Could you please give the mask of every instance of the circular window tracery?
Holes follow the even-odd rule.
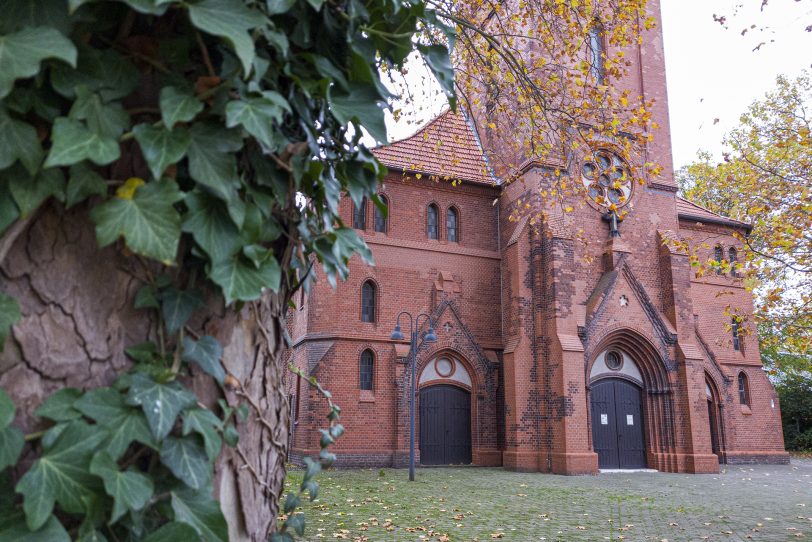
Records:
[[[438,375],[444,378],[448,378],[453,374],[454,370],[454,362],[450,359],[446,357],[440,357],[435,362],[435,369]]]
[[[627,204],[630,200],[633,185],[630,171],[624,160],[615,154],[607,150],[598,150],[592,156],[587,158],[582,165],[582,182],[590,198],[597,204],[603,207],[615,210]]]
[[[613,371],[617,371],[620,370],[623,364],[623,357],[619,352],[615,351],[610,351],[605,354],[604,361],[607,368]]]

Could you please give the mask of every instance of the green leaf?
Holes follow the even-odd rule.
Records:
[[[236,130],[228,131],[217,125],[206,123],[195,123],[191,130],[192,140],[188,150],[190,176],[199,183],[211,189],[222,199],[230,201],[234,198],[239,180],[235,155],[229,153],[242,148],[242,140]]]
[[[170,86],[166,86],[161,89],[160,96],[160,106],[163,122],[167,129],[171,130],[177,122],[187,122],[192,120],[203,109],[204,105],[194,94],[178,87]]]
[[[8,188],[23,217],[27,216],[41,205],[47,198],[54,196],[63,202],[65,183],[62,171],[58,169],[40,170],[33,178],[22,167],[13,167],[8,173]]]
[[[192,432],[196,432],[203,437],[206,454],[210,462],[214,461],[220,453],[222,446],[222,439],[218,433],[218,429],[222,429],[223,425],[222,421],[209,410],[201,408],[197,408],[188,410],[184,412],[183,423],[183,434],[188,435]]]
[[[107,186],[103,178],[97,173],[85,162],[81,162],[70,167],[69,179],[66,190],[66,206],[69,208],[92,195],[104,196],[107,192]]]
[[[384,118],[384,112],[380,105],[384,101],[377,89],[372,86],[367,85],[351,84],[348,92],[337,91],[332,87],[328,96],[331,112],[336,119],[343,124],[348,124],[355,119],[377,142],[387,142],[387,132]]]
[[[0,107],[0,170],[7,168],[19,159],[30,175],[34,175],[38,170],[44,155],[36,130],[33,126],[10,117],[2,107]]]
[[[16,464],[22,451],[25,442],[23,433],[15,427],[8,426],[0,430],[0,471],[8,467]]]
[[[109,523],[114,523],[129,510],[139,510],[144,507],[151,497],[154,490],[153,484],[149,477],[134,471],[120,471],[114,459],[105,451],[101,451],[94,456],[90,464],[90,472],[102,478],[107,494],[113,497],[114,503]]]
[[[81,390],[74,388],[64,388],[57,391],[53,394],[41,405],[35,411],[35,415],[47,418],[57,422],[73,420],[80,417],[81,413],[74,408],[74,404],[82,395]]]
[[[88,128],[99,136],[117,139],[129,128],[130,122],[129,114],[125,111],[121,104],[116,102],[108,104],[104,103],[99,94],[90,92],[86,86],[82,85],[76,88],[77,97],[70,110],[69,118],[80,120],[85,120]]]
[[[115,197],[93,209],[90,216],[96,224],[96,231],[99,244],[103,247],[115,241],[118,237],[123,236],[129,248],[135,252],[160,261],[168,265],[175,261],[180,234],[180,214],[174,209],[173,204],[182,198],[176,183],[168,178],[138,186],[131,198],[126,198],[127,193],[122,193],[122,197]]]
[[[183,327],[196,309],[200,307],[204,304],[200,293],[197,289],[180,290],[174,287],[170,287],[161,292],[161,308],[165,326],[168,333],[173,334]]]
[[[239,232],[233,221],[229,218],[227,206],[220,200],[207,194],[196,192],[191,192],[186,195],[185,202],[188,208],[182,227],[183,232],[191,233],[195,241],[209,256],[213,262],[229,258],[238,251],[240,239]]]
[[[67,98],[72,99],[76,96],[76,89],[82,86],[93,92],[98,92],[104,102],[128,96],[139,84],[139,73],[135,66],[126,58],[111,48],[99,49],[86,45],[80,44],[77,69],[72,69],[64,64],[57,64],[50,67],[50,79],[53,89],[58,93]]]
[[[16,487],[16,491],[24,496],[23,508],[26,515],[28,527],[33,530],[40,529],[51,515],[55,500],[65,512],[72,514],[81,514],[85,512],[85,499],[92,498],[97,486],[97,479],[87,471],[91,455],[99,444],[106,438],[106,431],[99,426],[91,426],[81,421],[72,421],[57,439],[53,447],[44,452],[20,480]]]
[[[77,51],[72,42],[53,28],[45,27],[27,27],[16,33],[0,36],[0,98],[4,98],[11,90],[16,79],[27,78],[36,75],[39,71],[41,61],[48,58],[60,59],[75,67],[77,58]]]
[[[168,435],[181,411],[197,402],[195,395],[188,391],[177,382],[159,383],[140,373],[135,373],[132,378],[132,383],[128,396],[128,402],[132,404],[141,405],[155,439],[162,440]]]
[[[290,111],[290,107],[282,96],[275,92],[266,92],[262,98],[249,98],[229,102],[226,108],[226,125],[230,128],[242,125],[246,131],[269,148],[276,149],[281,136],[274,129],[274,122],[281,122],[285,111]]]
[[[274,15],[284,13],[290,10],[290,9],[296,2],[296,0],[266,0],[267,10],[270,15]]]
[[[152,285],[145,285],[138,290],[134,299],[134,308],[138,309],[151,308],[160,308],[160,306],[155,289]]]
[[[288,517],[286,524],[289,529],[293,529],[299,536],[303,536],[305,527],[305,518],[304,514],[298,513],[300,514],[294,514]]]
[[[221,384],[222,384],[226,375],[220,360],[223,354],[223,348],[215,338],[210,336],[203,336],[197,341],[187,336],[183,340],[183,360],[197,364],[203,371],[212,376]]]
[[[441,45],[434,45],[430,46],[420,46],[419,49],[423,59],[430,69],[446,95],[450,100],[455,98],[454,75],[454,69],[447,48]]]
[[[176,542],[180,541],[193,540],[198,537],[197,530],[186,524],[177,522],[173,522],[165,525],[143,540],[143,542]]]
[[[6,517],[0,518],[0,540],[12,542],[71,542],[71,538],[54,515],[49,515],[46,519],[42,527],[37,530],[32,531],[26,523],[26,516],[20,512]]]
[[[247,30],[265,25],[268,21],[261,13],[248,8],[242,0],[204,0],[189,5],[189,15],[194,26],[210,34],[224,38],[230,42],[242,64],[245,76],[250,73],[255,53],[254,42]]]
[[[144,157],[154,178],[159,180],[166,168],[170,165],[179,162],[185,155],[191,141],[189,131],[182,127],[176,127],[170,131],[162,127],[155,127],[148,124],[139,124],[132,130],[140,146]]]
[[[261,295],[263,288],[268,288],[274,291],[278,291],[281,280],[281,269],[275,258],[271,257],[258,268],[252,263],[239,256],[235,256],[229,259],[214,263],[210,275],[211,280],[220,286],[228,304],[236,300],[243,301],[252,301],[258,299]]]
[[[71,24],[67,8],[64,1],[44,0],[3,0],[0,4],[3,16],[0,20],[0,34],[8,34],[27,27],[52,27],[66,35],[70,34]]]
[[[203,489],[209,484],[211,476],[211,469],[205,449],[196,441],[196,437],[190,437],[178,438],[169,436],[165,439],[160,453],[162,463],[171,470],[174,475],[188,486],[194,489]]]
[[[10,333],[11,327],[21,319],[21,314],[20,307],[16,299],[4,293],[0,292],[0,354],[3,351],[6,340]]]
[[[8,180],[7,175],[4,177],[3,173],[0,173],[0,235],[13,223],[18,219],[20,215],[19,210],[11,195],[8,185]],[[4,315],[0,311],[0,351],[2,351],[4,338],[7,334],[7,329],[3,327],[2,321]]]
[[[150,341],[139,343],[131,347],[125,348],[125,354],[136,362],[147,364],[153,363],[158,354],[156,344]]]
[[[45,168],[60,166],[71,165],[87,159],[98,165],[107,165],[120,158],[120,148],[118,142],[113,138],[102,136],[83,126],[81,122],[63,117],[55,119],[51,135],[52,145],[44,165]]]
[[[116,461],[125,452],[134,440],[153,448],[157,447],[143,412],[126,404],[123,396],[118,392],[110,388],[96,388],[85,393],[83,397],[74,403],[74,407],[84,415],[102,425],[108,429],[109,436],[103,447]]]
[[[228,527],[218,502],[212,498],[209,491],[205,490],[197,492],[187,489],[182,489],[171,492],[171,500],[172,508],[175,514],[175,520],[191,525],[207,542],[228,542]]]
[[[15,417],[16,407],[13,401],[4,390],[0,389],[0,429],[4,429],[10,425]]]

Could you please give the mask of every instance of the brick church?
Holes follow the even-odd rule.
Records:
[[[400,311],[428,314],[437,340],[423,341],[430,322],[422,318],[416,360],[416,439],[418,465],[467,464],[566,474],[596,473],[601,469],[647,468],[670,472],[715,473],[721,463],[786,462],[777,395],[763,370],[757,340],[731,323],[726,306],[752,311],[752,297],[733,273],[695,274],[686,255],[666,239],[702,239],[706,259],[735,261],[740,244],[733,233],[748,234],[748,225],[715,214],[678,196],[671,156],[662,36],[656,28],[633,50],[630,88],[655,104],[652,117],[662,128],[637,158],[624,157],[611,140],[590,155],[571,154],[559,165],[527,160],[511,183],[494,175],[486,157],[494,138],[479,139],[475,114],[445,112],[410,137],[374,151],[390,171],[379,191],[389,210],[386,217],[370,201],[356,208],[347,197],[341,202],[344,222],[356,228],[373,252],[375,267],[353,260],[349,279],[334,289],[323,279],[289,313],[290,360],[332,392],[348,432],[333,446],[341,464],[349,466],[404,466],[408,460],[410,369],[408,319],[400,319],[407,340],[390,339]],[[302,379],[290,379],[293,460],[318,453],[325,403]],[[516,221],[514,211],[544,184],[551,166],[561,168],[574,182],[582,182],[591,200],[568,213],[526,214]],[[643,156],[662,165],[662,174],[646,176],[644,184],[608,182]],[[625,216],[620,226],[604,219],[604,200],[621,202]],[[659,2],[651,1],[648,8],[659,18]]]

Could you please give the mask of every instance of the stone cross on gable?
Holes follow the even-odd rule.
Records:
[[[451,322],[446,322],[443,324],[443,328],[446,333],[450,332],[450,331],[452,327],[450,323]]]

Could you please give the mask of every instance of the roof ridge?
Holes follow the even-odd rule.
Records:
[[[403,137],[403,138],[394,140],[390,142],[381,144],[372,148],[376,149],[389,146],[412,139],[428,129],[446,115],[451,112],[451,108],[449,107],[439,113],[410,135]]]
[[[678,199],[690,205],[713,215],[726,220],[746,225],[751,225],[749,223],[742,221],[738,219],[723,215],[704,206],[677,194],[677,199]]]

